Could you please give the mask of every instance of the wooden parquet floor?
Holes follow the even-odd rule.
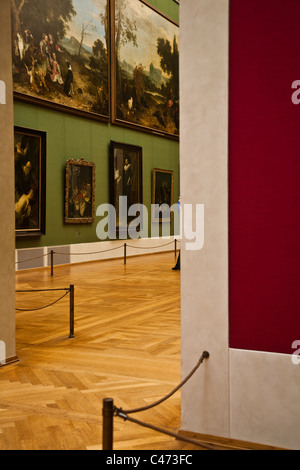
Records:
[[[58,299],[63,294],[57,291],[16,293],[16,308],[27,311],[16,311],[16,337],[18,362],[0,368],[0,450],[102,450],[102,407],[104,398],[113,398],[115,406],[130,409],[152,403],[166,395],[180,383],[180,273],[170,270],[175,262],[173,253],[160,254],[129,258],[125,267],[122,260],[115,260],[56,267],[52,278],[49,269],[30,270],[16,273],[16,290],[68,288],[71,283],[75,286],[75,338],[69,338],[69,296],[46,308],[42,308]],[[114,450],[147,450],[198,449],[200,448],[116,417],[114,421]],[[157,407],[138,414],[136,418],[177,433],[180,428],[180,392],[176,392],[171,398]]]

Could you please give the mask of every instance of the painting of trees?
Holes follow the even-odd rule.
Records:
[[[12,23],[14,34],[22,34],[23,31],[30,27],[34,31],[37,36],[41,37],[43,32],[46,31],[50,34],[56,36],[56,39],[64,37],[66,30],[66,25],[76,13],[73,6],[72,0],[43,0],[43,3],[39,0],[11,0],[13,21]]]
[[[133,47],[137,47],[137,38],[135,33],[136,29],[136,23],[130,19],[127,15],[127,7],[126,0],[118,0],[115,5],[115,21],[116,25],[115,44],[115,48],[117,60],[116,63],[117,87],[119,87],[121,78],[120,73],[121,73],[120,60],[120,53],[121,47],[123,47],[128,43],[132,43]]]
[[[115,84],[116,101],[115,106],[115,121],[128,125],[140,126],[147,131],[154,130],[172,136],[179,136],[179,51],[178,26],[152,8],[141,0],[115,0],[114,18],[115,60],[116,77]]]
[[[109,70],[107,50],[109,41],[108,10],[108,0],[54,0],[11,0],[12,19],[13,67],[13,76],[14,90],[18,98],[31,98],[41,104],[57,108],[63,106],[75,111],[92,113],[93,117],[108,118],[109,112]]]
[[[143,0],[11,0],[13,77],[14,96],[18,99],[64,111],[74,113],[128,127],[133,127],[145,132],[156,132],[165,136],[178,139],[179,133],[179,29],[177,24]]]

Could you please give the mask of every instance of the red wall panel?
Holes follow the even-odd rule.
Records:
[[[292,341],[300,338],[300,105],[292,104],[292,83],[300,78],[300,0],[230,0],[230,58],[229,125],[229,296],[229,333],[230,347],[292,354]]]

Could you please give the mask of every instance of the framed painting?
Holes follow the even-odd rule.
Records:
[[[143,204],[143,191],[142,152],[142,148],[138,146],[111,141],[110,146],[110,176],[111,198],[111,203],[114,207],[116,212],[116,229],[119,234],[123,232],[127,234],[127,230],[128,224],[136,217],[127,215],[132,204]]]
[[[45,234],[46,194],[46,133],[41,131],[28,129],[20,127],[14,127],[14,151],[15,173],[15,230],[16,236],[40,236]]]
[[[179,140],[179,28],[177,24],[143,0],[115,0],[111,3],[112,53],[112,123],[125,126]]]
[[[109,116],[109,37],[108,0],[62,0],[57,2],[34,0],[11,0],[12,14],[12,34],[13,86],[15,98],[28,102],[42,105],[55,109],[69,112],[100,120],[108,120]]]
[[[90,224],[94,222],[95,188],[95,164],[92,162],[88,162],[83,159],[68,159],[66,165],[65,201],[65,224]]]
[[[173,213],[170,210],[173,204],[173,196],[174,176],[174,172],[170,170],[154,169],[152,171],[152,222],[171,222]]]

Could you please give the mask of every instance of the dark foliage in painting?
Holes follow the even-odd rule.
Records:
[[[179,51],[177,27],[156,13],[152,12],[152,27],[145,36],[144,30],[147,26],[147,15],[145,15],[145,8],[150,9],[140,2],[117,0],[115,10],[116,93],[116,117],[121,120],[133,123],[148,128],[156,129],[174,135],[179,135]],[[164,25],[168,25],[168,35],[160,36]]]
[[[91,10],[91,20],[81,19],[77,10],[81,4],[76,0],[12,0],[13,68],[14,91],[50,102],[101,115],[108,115],[109,102],[108,87],[107,27],[107,0],[101,0],[103,5],[102,11],[97,11],[92,2],[86,2],[86,6]],[[75,35],[70,29],[70,24],[76,20],[80,28]],[[94,41],[93,46],[86,47],[85,40],[92,37]],[[102,39],[96,36],[101,25],[104,31]],[[96,18],[94,21],[92,12]]]

